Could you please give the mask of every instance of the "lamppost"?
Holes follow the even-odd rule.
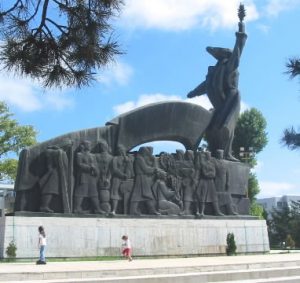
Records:
[[[255,153],[254,154],[253,147],[247,147],[249,148],[241,147],[240,146],[240,151],[239,153],[240,159],[250,166],[249,163],[249,161],[253,158]],[[248,197],[248,188],[246,192],[246,197]]]
[[[249,162],[254,156],[254,154],[253,147],[249,147],[248,149],[244,147],[240,147],[240,151],[239,153],[240,159],[246,163],[250,163]]]

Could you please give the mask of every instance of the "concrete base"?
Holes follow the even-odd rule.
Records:
[[[234,233],[238,253],[262,253],[269,252],[269,242],[265,220],[237,219],[157,219],[142,218],[138,219],[114,218],[39,217],[7,216],[0,218],[0,257],[6,257],[5,249],[13,239],[17,245],[17,258],[30,258],[37,257],[38,253],[37,243],[38,239],[38,226],[43,225],[46,231],[48,244],[46,253],[47,257],[83,257],[106,256],[120,256],[121,237],[125,234],[129,235],[133,246],[133,255],[138,256],[160,256],[226,254],[226,237],[228,233]]]

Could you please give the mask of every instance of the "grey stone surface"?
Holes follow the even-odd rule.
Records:
[[[120,256],[121,235],[128,234],[134,247],[134,254],[142,256],[161,255],[183,255],[225,254],[227,233],[234,232],[238,253],[261,253],[269,251],[269,243],[265,221],[260,220],[226,219],[221,220],[217,219],[147,219],[88,218],[64,217],[36,217],[6,216],[6,220],[1,223],[0,231],[5,235],[2,249],[8,246],[9,242],[14,239],[18,248],[17,257],[36,257],[38,253],[37,243],[38,237],[37,227],[43,225],[47,233],[48,246],[46,256],[53,257]]]
[[[92,212],[97,213],[129,214],[132,201],[132,192],[135,182],[139,179],[133,167],[138,168],[135,161],[135,153],[127,153],[132,148],[147,141],[163,139],[180,141],[188,148],[196,148],[212,117],[212,113],[197,105],[181,102],[162,102],[143,107],[125,114],[107,123],[105,127],[84,130],[64,135],[23,150],[20,155],[18,172],[15,186],[16,196],[15,211],[26,211],[54,213],[88,213]],[[149,182],[147,189],[142,192],[149,196],[151,193],[151,186],[156,182],[155,172],[159,169],[163,170],[157,158],[150,153],[147,159],[153,159],[153,172],[148,176]],[[146,202],[140,206],[138,213],[149,214],[157,210],[159,199],[153,199],[153,203]],[[117,177],[116,164],[122,162],[117,157],[121,147],[128,164],[126,168],[120,168],[125,171]],[[84,153],[82,147],[84,143],[89,143],[89,153]],[[101,144],[106,144],[104,153],[101,149]],[[167,183],[168,188],[174,191],[172,184]],[[177,190],[177,201],[180,202],[180,194]]]
[[[212,117],[212,112],[210,112],[198,105],[185,102],[175,101],[177,102],[163,102],[151,104],[131,111],[114,119],[107,123],[107,125],[117,125],[119,128],[118,144],[122,145],[127,151],[138,145],[151,141],[168,140],[181,142],[187,149],[196,149],[205,131],[209,124]]]
[[[243,163],[217,159],[215,157],[203,158],[210,152],[195,151],[189,150],[185,151],[179,150],[175,153],[162,153],[157,156],[153,155],[151,147],[141,147],[138,152],[125,152],[124,147],[119,145],[117,149],[122,148],[123,154],[116,151],[115,155],[109,152],[111,145],[105,139],[98,139],[93,142],[87,139],[76,141],[78,145],[70,139],[61,138],[61,145],[53,145],[51,141],[45,142],[47,146],[43,144],[26,149],[22,152],[19,163],[19,170],[15,187],[16,193],[15,211],[24,211],[54,213],[67,213],[84,214],[91,213],[109,215],[142,215],[176,214],[179,218],[184,215],[213,215],[240,214],[245,215],[249,214],[249,201],[247,197],[247,187],[249,167]],[[160,183],[160,193],[157,193],[157,184],[161,175],[164,175],[164,186]],[[205,168],[215,173],[208,179]],[[226,182],[224,190],[216,187],[221,182]],[[162,200],[162,187],[169,197]],[[216,174],[221,171],[225,173],[226,181],[223,174]],[[175,208],[170,210],[162,205]],[[202,208],[199,214],[199,204]],[[156,193],[152,194],[155,188]]]

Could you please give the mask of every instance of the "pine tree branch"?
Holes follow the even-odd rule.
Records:
[[[5,11],[0,13],[0,16],[4,16],[10,13],[14,10],[16,9],[19,4],[19,3],[23,4],[22,0],[17,0],[13,6],[9,9]]]

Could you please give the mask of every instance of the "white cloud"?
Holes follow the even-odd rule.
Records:
[[[73,107],[75,103],[73,99],[70,99],[70,97],[68,97],[66,93],[63,93],[52,92],[44,94],[43,93],[45,100],[45,106],[48,105],[52,108],[56,110],[61,111],[68,108],[72,108]]]
[[[62,110],[71,107],[74,103],[73,99],[67,96],[65,92],[61,92],[60,90],[47,92],[34,82],[28,79],[20,78],[13,78],[4,74],[0,74],[0,100],[6,102],[10,106],[14,106],[22,111],[27,112],[39,111],[43,109],[47,109]]]
[[[158,93],[154,94],[144,94],[140,96],[137,100],[138,101],[129,101],[122,104],[117,105],[113,107],[113,110],[116,116],[127,112],[142,106],[153,103],[165,101],[180,101],[192,103],[201,106],[207,110],[209,110],[213,108],[213,107],[208,98],[206,95],[198,96],[190,99],[186,98],[184,99],[179,96],[175,95],[170,95]],[[249,107],[246,103],[242,102],[241,103],[241,112],[245,111],[245,110],[249,109]]]
[[[171,0],[126,0],[121,19],[122,24],[130,28],[152,28],[176,31],[185,30],[196,27],[203,27],[212,30],[220,27],[223,28],[231,28],[237,25],[237,7],[239,6],[240,0]],[[258,13],[252,0],[244,1],[247,14],[246,20],[249,21],[254,20],[258,18]]]
[[[300,6],[300,1],[298,0],[269,0],[265,8],[266,12],[268,16],[278,16],[281,12],[291,10],[298,6]]]
[[[252,173],[257,173],[261,171],[264,165],[263,161],[258,160],[256,166],[253,168],[251,170]]]
[[[299,191],[299,185],[289,183],[281,182],[280,182],[260,181],[259,184],[260,188],[260,192],[258,196],[258,198],[264,198],[277,196],[288,195],[292,195],[299,194],[298,189]]]
[[[133,70],[131,66],[123,62],[117,61],[119,62],[114,62],[112,63],[98,75],[98,81],[108,86],[113,85],[111,84],[125,85],[128,83],[133,73]]]
[[[183,101],[188,102],[199,105],[208,110],[209,110],[213,107],[208,98],[206,95],[201,95],[203,96],[198,96],[190,99],[186,99]]]
[[[258,24],[257,26],[258,30],[262,31],[264,34],[268,34],[269,30],[270,32],[271,26],[262,24]]]
[[[36,95],[35,89],[28,83],[24,81],[23,82],[6,78],[0,77],[0,100],[5,102],[10,105],[13,105],[22,110],[28,112],[39,110],[42,108],[42,104]]]
[[[182,100],[179,96],[173,95],[167,95],[158,93],[156,94],[144,94],[140,96],[136,102],[132,101],[126,102],[122,104],[113,107],[114,113],[117,115],[124,113],[139,107],[149,104],[157,102],[175,100]]]
[[[250,106],[244,102],[242,100],[241,103],[241,108],[240,113],[244,113],[243,112],[250,109]]]

